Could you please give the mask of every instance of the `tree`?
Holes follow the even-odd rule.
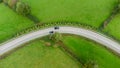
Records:
[[[59,33],[55,32],[55,33],[51,35],[50,39],[54,41],[55,42],[60,42],[58,41],[62,40],[62,35]]]
[[[9,0],[8,3],[9,7],[13,8],[17,5],[15,4],[20,0]]]
[[[31,11],[29,5],[26,3],[21,2],[17,2],[16,8],[16,12],[19,14],[26,16],[26,15],[30,14]]]

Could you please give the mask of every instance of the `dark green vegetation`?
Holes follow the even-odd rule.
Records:
[[[19,30],[24,29],[32,25],[34,25],[34,23],[30,21],[30,20],[25,17],[21,16],[17,14],[13,11],[7,7],[3,4],[0,4],[0,42],[2,42],[11,38],[13,38],[11,37],[17,33],[15,32],[21,31]]]
[[[86,41],[85,39],[81,38],[81,39],[77,37],[71,36],[66,36],[68,37],[64,37],[63,41],[65,45],[77,55],[81,61],[81,63],[85,64],[90,60],[94,61],[98,66],[100,68],[119,68],[120,66],[120,59],[116,56],[111,53],[103,47],[102,47],[99,45],[92,42]]]
[[[111,14],[112,10],[117,2],[117,0],[51,0],[53,1],[49,0],[37,0],[39,1],[33,0],[20,0],[23,1],[29,4],[31,8],[32,12],[32,14],[38,17],[41,21],[42,22],[50,22],[65,21],[70,21],[77,22],[75,21],[82,23],[94,26],[95,27],[99,27],[106,18]]]
[[[65,52],[60,50],[59,48],[50,47],[43,45],[46,43],[44,43],[40,40],[38,41],[34,41],[36,42],[31,43],[15,52],[9,56],[2,60],[0,60],[0,68],[81,68],[78,62],[73,59],[71,58],[73,57],[68,56]]]

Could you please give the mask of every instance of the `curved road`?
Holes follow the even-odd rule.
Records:
[[[64,27],[59,27],[59,29],[55,30],[54,27],[49,28],[45,29],[30,33],[15,39],[4,43],[0,45],[0,55],[2,55],[19,46],[20,46],[25,43],[35,39],[38,38],[45,36],[50,34],[50,31],[55,31],[61,33],[65,33],[79,35],[95,41],[112,50],[120,55],[120,44],[115,41],[110,39],[103,35],[92,31],[81,28],[72,27],[66,26],[62,26]]]

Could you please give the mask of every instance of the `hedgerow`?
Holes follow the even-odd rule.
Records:
[[[61,26],[74,26],[84,28],[91,30],[98,30],[98,29],[89,25],[78,23],[80,22],[66,22],[68,21],[64,22],[60,21],[62,22],[57,22],[55,23],[53,22],[41,24],[37,24],[32,26],[28,28],[17,32],[15,36],[16,37],[21,35],[26,34],[30,32],[34,31],[48,27]]]
[[[13,37],[17,37],[22,35],[25,34],[35,31],[46,28],[50,27],[59,26],[71,26],[78,27],[90,30],[98,32],[111,38],[112,39],[116,40],[116,41],[120,42],[120,40],[116,38],[112,35],[106,32],[101,30],[100,28],[96,28],[92,26],[81,23],[77,22],[73,22],[65,21],[66,22],[62,21],[58,21],[60,22],[50,22],[42,24],[37,24],[22,30],[17,32],[14,36],[13,34]]]

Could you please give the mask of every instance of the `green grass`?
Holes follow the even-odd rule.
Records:
[[[32,10],[32,14],[38,17],[41,21],[42,22],[53,22],[65,20],[68,21],[75,21],[94,26],[95,27],[99,27],[105,19],[109,16],[112,11],[112,10],[115,5],[117,1],[118,0],[51,0],[53,1],[49,0],[36,0],[38,1],[34,0],[21,0],[25,2],[26,2],[30,5]]]
[[[76,61],[67,55],[62,50],[58,48],[50,47],[45,46],[43,42],[39,40],[29,44],[26,44],[28,45],[24,47],[11,54],[11,55],[6,58],[2,60],[0,60],[0,68],[81,68],[77,61]]]
[[[114,55],[110,52],[104,48],[97,44],[95,44],[92,42],[86,41],[85,39],[81,39],[77,37],[71,36],[66,36],[68,37],[64,37],[63,41],[68,48],[72,50],[70,51],[74,51],[72,52],[74,53],[78,56],[82,63],[86,63],[87,61],[92,60],[96,62],[97,62],[97,63],[99,67],[100,68],[120,68],[120,58],[118,58],[118,57]]]
[[[19,15],[9,8],[3,4],[0,4],[0,43],[8,39],[12,38],[13,35],[17,32],[32,25],[35,24],[26,18],[20,15]]]
[[[103,22],[110,14],[117,1],[118,0],[51,0],[53,1],[49,0],[21,0],[26,2],[31,6],[32,12],[32,14],[36,16],[40,19],[41,22],[48,22],[67,21],[75,21],[86,24],[96,27],[99,27]],[[36,41],[33,43],[29,44],[25,47],[15,52],[6,58],[2,60],[0,60],[0,68],[41,68],[39,67],[46,68],[79,68],[79,66],[76,61],[72,59],[62,51],[58,48],[48,47],[44,46],[44,44],[40,41]],[[82,39],[75,37],[68,36],[63,38],[63,40],[66,46],[72,50],[82,61],[80,62],[84,63],[91,59],[96,61],[98,64],[100,68],[119,68],[120,63],[120,59],[116,56],[111,53],[107,50],[99,45],[85,40],[86,39]],[[17,32],[32,25],[35,25],[31,21],[24,17],[19,15],[3,4],[0,4],[0,43],[11,38]],[[117,38],[120,39],[120,29],[119,31],[120,23],[120,14],[119,14],[112,20],[105,30],[107,32],[111,34]]]
[[[113,18],[113,19],[107,26],[104,30],[106,32],[107,32],[115,37],[120,40],[120,14],[118,14],[118,16],[117,14],[115,18]]]

